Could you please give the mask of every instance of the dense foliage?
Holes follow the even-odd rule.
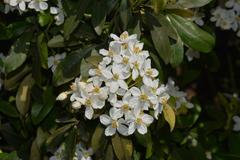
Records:
[[[233,160],[240,159],[240,107],[238,73],[240,69],[239,50],[240,2],[235,0],[129,0],[5,0],[0,2],[0,155],[0,160],[33,160],[50,159],[54,160],[116,159],[125,160],[156,159],[181,160],[190,159],[203,160],[207,159],[220,160]],[[144,109],[140,107],[143,103],[135,98],[144,99]],[[134,106],[125,113],[128,103]],[[91,105],[87,98],[93,100],[94,105]],[[148,93],[143,96],[137,93]],[[139,55],[132,58],[133,53]],[[123,105],[125,110],[119,111]],[[149,88],[155,91],[153,95]],[[135,66],[135,61],[140,63]],[[120,55],[115,56],[113,52]]]

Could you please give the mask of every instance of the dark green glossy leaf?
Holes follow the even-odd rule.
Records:
[[[157,51],[159,55],[163,60],[167,65],[169,63],[172,56],[172,53],[170,43],[168,36],[165,31],[163,27],[158,27],[154,26],[152,32],[151,30],[151,35],[155,48]]]
[[[38,37],[37,41],[37,45],[40,56],[41,62],[41,66],[46,69],[48,68],[48,51],[47,42],[46,44],[44,33],[41,33]]]
[[[19,117],[19,114],[15,106],[13,106],[9,103],[2,100],[0,100],[0,112],[1,112],[6,115],[11,117],[15,118]]]
[[[54,36],[52,39],[51,38],[48,42],[48,47],[55,48],[64,47],[64,40],[63,36],[59,35]]]
[[[215,39],[212,35],[198,27],[197,25],[192,22],[181,17],[173,14],[169,15],[168,16],[173,26],[176,30],[184,43],[195,50],[206,53],[211,51],[213,48],[215,44]]]
[[[76,15],[72,16],[71,16],[65,20],[64,25],[64,38],[68,40],[70,35],[77,27],[80,21],[78,19]]]
[[[58,86],[70,81],[71,80],[77,76],[80,72],[80,65],[82,58],[83,58],[88,54],[89,54],[93,47],[86,47],[82,49],[81,49],[70,54],[61,62],[60,62],[55,71],[53,74],[53,82],[55,86]]]

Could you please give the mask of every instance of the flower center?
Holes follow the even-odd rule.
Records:
[[[119,79],[119,75],[117,74],[113,74],[113,78],[114,80],[118,80]]]
[[[128,48],[128,44],[127,43],[123,43],[121,44],[123,48],[123,49],[127,49]]]
[[[128,34],[127,33],[123,33],[120,35],[120,39],[123,40],[127,39],[128,38]]]
[[[162,97],[161,99],[161,103],[164,105],[167,104],[168,100],[166,97]]]
[[[92,103],[90,99],[87,99],[85,103],[86,106],[91,106]]]
[[[134,53],[138,54],[141,50],[139,47],[134,47],[133,50]]]
[[[117,121],[115,120],[113,120],[111,125],[113,129],[114,128],[117,128]]]
[[[154,73],[153,72],[151,69],[147,69],[146,73],[149,77],[150,76]]]
[[[140,94],[140,100],[145,101],[149,98],[148,97],[146,94],[142,94],[141,96]]]
[[[135,68],[139,68],[139,63],[137,61],[133,63],[133,64]]]
[[[108,55],[111,57],[113,57],[114,53],[112,49],[109,49]]]
[[[124,64],[128,64],[129,60],[129,58],[127,57],[123,57],[123,62]]]
[[[96,86],[93,90],[93,92],[98,93],[100,93],[100,87]]]
[[[142,124],[142,119],[140,118],[137,118],[135,121],[137,122],[135,123],[139,125]]]
[[[128,111],[129,109],[129,108],[128,104],[124,104],[122,107],[122,108],[124,111]]]

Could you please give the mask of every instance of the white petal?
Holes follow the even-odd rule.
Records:
[[[114,81],[110,83],[110,91],[111,93],[115,93],[118,89],[119,88],[119,84],[115,81]]]
[[[77,101],[76,101],[72,103],[72,107],[75,109],[80,109],[81,107],[81,103]]]
[[[17,0],[10,0],[9,4],[12,6],[17,6],[18,2]]]
[[[113,75],[112,74],[111,72],[106,69],[105,69],[101,71],[103,76],[107,79],[111,79]]]
[[[119,124],[118,128],[117,129],[119,133],[125,136],[129,135],[128,134],[128,129],[125,125]]]
[[[53,14],[58,14],[58,8],[56,7],[50,7],[50,13]]]
[[[100,49],[99,52],[100,54],[104,56],[108,56],[108,52],[109,54],[108,50],[104,49]]]
[[[134,133],[136,129],[136,127],[135,122],[131,122],[128,129],[128,134],[130,135]]]
[[[141,134],[146,134],[147,132],[147,128],[145,124],[140,124],[142,125],[138,125],[137,128],[138,132]]]
[[[26,9],[26,5],[24,1],[23,1],[19,3],[19,8],[23,11],[27,10]]]
[[[39,4],[39,8],[42,10],[44,10],[48,9],[48,4],[45,2],[40,2]]]
[[[130,91],[133,96],[137,96],[136,97],[141,95],[141,90],[140,92],[139,88],[135,87],[132,87],[130,90]]]
[[[98,99],[100,98],[94,97],[92,101],[93,101],[93,104],[92,105],[94,109],[102,109],[104,107],[105,103],[105,101],[103,100]]]
[[[85,117],[90,120],[91,119],[92,119],[94,111],[92,108],[93,107],[86,107],[85,112]]]
[[[123,114],[120,109],[115,108],[111,108],[109,112],[111,118],[115,120],[116,120],[123,116]]]
[[[111,125],[109,126],[105,129],[105,135],[107,136],[111,136],[115,134],[116,132],[116,128],[111,127]]]
[[[152,123],[154,119],[153,118],[153,117],[147,114],[144,114],[142,117],[142,121],[146,124],[148,125]]]
[[[108,115],[105,114],[100,116],[100,121],[103,125],[107,125],[111,124],[112,120],[111,119]]]
[[[128,86],[126,82],[123,80],[118,80],[118,82],[119,86],[123,89],[128,90]]]
[[[144,84],[148,86],[150,86],[152,83],[152,79],[150,77],[146,76],[144,76],[143,79]]]
[[[114,39],[115,40],[119,40],[119,37],[118,36],[114,34],[110,34],[110,37]]]
[[[137,69],[133,69],[132,72],[132,78],[134,81],[138,78],[139,74],[138,70]]]

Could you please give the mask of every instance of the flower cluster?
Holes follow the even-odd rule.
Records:
[[[212,12],[212,16],[210,20],[213,22],[215,22],[217,27],[219,27],[224,30],[232,30],[236,32],[238,37],[240,36],[240,2],[237,0],[228,0],[225,4],[225,8],[223,8],[219,6],[214,10]]]
[[[5,9],[5,13],[7,13],[16,9],[19,10],[20,13],[27,11],[29,9],[35,10],[37,12],[41,12],[47,10],[49,7],[48,0],[4,0],[4,2],[6,5]],[[57,25],[61,25],[64,21],[64,12],[63,12],[61,0],[58,0],[58,5],[55,7],[50,7],[50,13],[54,15],[55,23]]]
[[[83,146],[83,145],[79,143],[75,146],[75,150],[73,160],[92,160],[91,156],[93,155],[93,150],[90,148],[86,150]],[[64,155],[66,148],[66,147],[64,143],[57,149],[58,150],[54,153],[55,154],[48,159],[51,160],[61,160],[66,159],[65,154]]]
[[[185,93],[178,91],[178,88],[174,86],[174,82],[170,79],[167,85],[161,84],[157,78],[159,73],[156,69],[151,67],[151,60],[149,57],[149,52],[143,49],[143,44],[137,40],[137,35],[130,35],[125,31],[119,37],[114,34],[109,35],[114,39],[110,43],[108,50],[102,48],[99,52],[103,57],[103,58],[96,68],[88,70],[90,77],[85,81],[77,77],[71,87],[72,90],[61,93],[56,99],[61,100],[66,99],[68,94],[71,94],[70,100],[71,100],[73,109],[85,108],[85,117],[89,120],[93,118],[95,110],[104,110],[110,113],[108,114],[104,114],[100,116],[100,122],[106,126],[105,135],[110,136],[114,135],[116,131],[125,136],[130,135],[137,131],[141,134],[147,133],[147,127],[156,119],[158,119],[158,115],[162,112],[164,106],[167,105],[170,96],[176,97],[177,108],[184,103],[188,104],[185,98]],[[188,105],[190,109],[192,106]]]

